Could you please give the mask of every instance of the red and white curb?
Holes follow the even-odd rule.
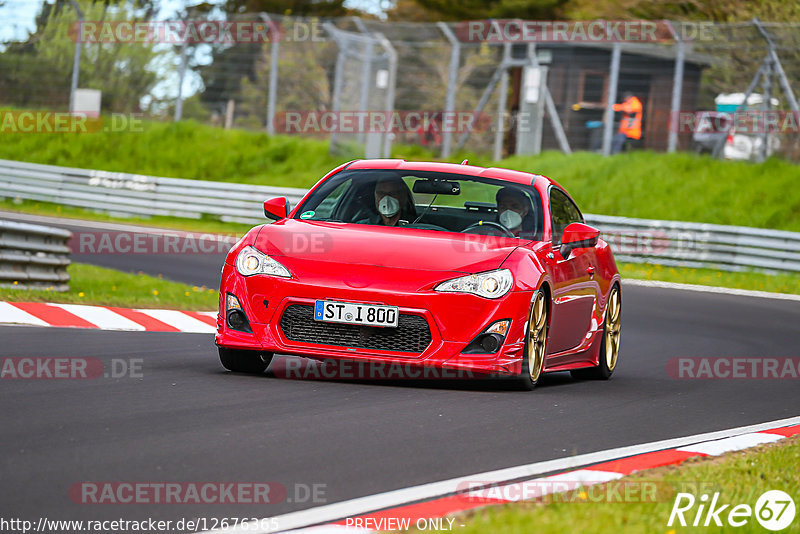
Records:
[[[64,327],[111,330],[162,332],[205,333],[215,333],[217,312],[200,312],[157,309],[132,309],[112,307],[30,302],[25,303],[0,301],[0,324],[10,324],[49,327]]]
[[[779,440],[800,434],[800,416],[766,423],[625,447],[514,467],[401,489],[286,514],[239,525],[235,528],[211,532],[222,534],[246,534],[292,531],[318,534],[352,532],[361,534],[400,529],[400,525],[416,526],[419,519],[428,521],[493,504],[501,504],[523,500],[526,485],[541,488],[537,496],[567,491],[615,480],[638,471],[682,463],[690,458],[711,457]],[[468,489],[478,481],[487,489]]]

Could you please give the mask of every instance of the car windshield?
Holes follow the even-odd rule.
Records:
[[[369,169],[365,170],[342,171],[325,182],[301,204],[295,215],[296,219],[411,228],[443,232],[457,232],[541,240],[542,226],[542,213],[540,197],[532,187],[483,178],[449,173]]]

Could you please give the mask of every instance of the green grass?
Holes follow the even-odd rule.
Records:
[[[473,164],[505,167],[547,175],[565,186],[586,213],[727,224],[800,231],[800,167],[774,158],[762,164],[718,160],[689,153],[664,154],[645,151],[637,151],[606,158],[594,153],[580,152],[568,156],[557,152],[546,152],[537,156],[511,157],[499,162],[466,153],[455,154],[449,161],[458,162],[467,156]],[[287,136],[274,136],[241,130],[225,130],[188,121],[177,123],[144,122],[141,131],[82,134],[3,134],[0,146],[0,158],[58,165],[184,178],[308,188],[339,163],[355,158],[355,153],[330,155],[327,141]],[[435,157],[430,151],[417,146],[395,145],[392,156],[415,160],[427,160]]]
[[[71,278],[69,291],[63,292],[17,289],[10,287],[0,287],[0,301],[23,302],[44,302],[100,305],[135,308],[160,308],[209,311],[217,309],[217,289],[193,286],[146,275],[142,273],[132,274],[86,264],[74,263],[67,268]]]
[[[673,267],[651,264],[627,263],[618,262],[617,266],[623,279],[655,280],[669,282],[703,285],[761,291],[780,293],[800,294],[800,276],[791,274],[780,274],[772,275],[751,271],[735,272],[719,271],[711,269],[700,269]]]
[[[225,130],[187,121],[177,123],[144,122],[142,131],[102,132],[83,134],[3,134],[0,146],[0,158],[47,164],[179,178],[265,184],[294,187],[306,187],[314,183],[326,172],[340,163],[339,159],[328,154],[328,142],[305,139],[301,140],[285,136],[274,136],[240,130]]]
[[[732,531],[762,533],[767,532],[752,516],[745,526],[734,529],[723,522],[733,506],[742,503],[754,508],[756,501],[761,494],[769,490],[781,490],[789,494],[797,504],[800,496],[800,439],[790,438],[785,441],[748,451],[730,453],[718,458],[690,460],[679,466],[649,470],[609,484],[619,484],[621,488],[657,488],[656,498],[634,499],[645,502],[616,502],[588,496],[615,495],[597,487],[570,495],[570,500],[553,498],[547,503],[526,503],[487,507],[456,518],[454,525],[466,525],[454,528],[461,534],[481,533],[526,534],[533,532],[540,534],[573,532],[586,533],[652,533],[673,534],[687,532],[715,533]],[[719,504],[732,503],[720,516],[725,527],[683,527],[674,522],[672,528],[667,525],[676,492],[682,489],[694,494],[697,500],[704,493],[720,492]],[[800,512],[792,524],[781,533],[800,532]],[[684,516],[690,526],[698,507],[695,503],[693,510]]]

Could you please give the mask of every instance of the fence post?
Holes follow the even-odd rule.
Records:
[[[610,74],[607,98],[606,107],[604,114],[604,130],[602,152],[604,156],[610,155],[613,132],[614,120],[614,112],[613,107],[616,102],[621,54],[621,44],[616,41],[613,45],[610,67]]]
[[[260,13],[261,18],[268,24],[270,39],[270,67],[268,87],[268,99],[266,123],[266,130],[268,134],[275,135],[274,119],[276,111],[276,105],[279,62],[280,40],[280,33],[270,15],[266,13]]]
[[[765,161],[769,154],[768,149],[769,135],[766,129],[766,114],[771,108],[772,89],[774,72],[773,68],[773,64],[771,57],[764,63],[764,73],[763,80],[764,98],[761,106],[764,114],[761,118],[762,129],[761,136],[761,146],[759,147],[758,162],[760,163]]]
[[[357,17],[352,17],[355,23],[361,33],[370,38],[365,47],[365,57],[362,64],[362,73],[360,103],[360,111],[363,112],[367,111],[369,107],[369,96],[372,83],[371,76],[374,47],[370,32],[361,18]],[[358,131],[358,141],[364,143],[366,138],[366,131]]]
[[[668,24],[676,42],[676,53],[673,83],[671,101],[670,129],[668,139],[668,146],[667,150],[670,154],[676,151],[678,144],[678,139],[679,115],[682,96],[682,90],[684,74],[685,50],[685,45],[682,39],[673,28],[671,23]]]
[[[181,61],[179,69],[178,92],[176,100],[176,104],[173,118],[174,122],[180,121],[182,117],[183,93],[183,87],[186,69],[188,62],[188,56],[187,52],[188,46],[185,38],[181,48]]]
[[[341,106],[341,95],[343,80],[343,69],[346,53],[346,49],[347,43],[337,34],[338,30],[331,22],[325,22],[323,26],[336,43],[338,49],[334,77],[334,85],[331,106],[333,113],[339,113]],[[330,145],[329,150],[331,154],[334,154],[336,149],[336,135],[335,128],[330,131]]]
[[[508,88],[509,79],[508,70],[504,69],[501,77],[498,97],[496,129],[494,139],[493,158],[496,162],[502,159],[502,154],[504,135]],[[503,58],[503,62],[506,63],[510,56],[510,43],[504,44]]]
[[[449,42],[451,46],[446,93],[445,108],[445,116],[442,122],[443,126],[449,122],[454,121],[452,115],[455,110],[455,102],[457,85],[458,71],[460,60],[460,44],[453,31],[443,22],[436,23]],[[445,159],[449,157],[451,153],[452,135],[451,127],[443,127],[443,136],[441,158]]]
[[[398,62],[398,56],[396,50],[388,39],[381,33],[377,33],[376,36],[379,41],[386,52],[388,57],[389,69],[389,76],[386,99],[386,112],[390,118],[393,114],[394,108],[396,79]],[[383,151],[383,158],[391,158],[392,135],[392,131],[387,131],[384,136]]]

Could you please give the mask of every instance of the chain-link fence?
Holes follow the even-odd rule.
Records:
[[[212,21],[187,16],[185,21],[137,20],[135,11],[86,3],[81,13],[64,7],[25,39],[7,39],[0,47],[0,107],[69,111],[75,88],[100,90],[103,111],[138,113],[160,120],[192,119],[224,128],[241,128],[331,140],[331,150],[358,156],[387,157],[395,143],[421,145],[446,158],[458,149],[501,157],[538,153],[542,150],[615,152],[642,149],[660,151],[693,150],[731,159],[761,160],[773,155],[800,162],[800,112],[793,92],[800,84],[800,24],[749,22],[724,24],[657,21],[599,21],[555,22],[504,20],[439,23],[386,22],[352,17],[322,19],[263,14]]]

